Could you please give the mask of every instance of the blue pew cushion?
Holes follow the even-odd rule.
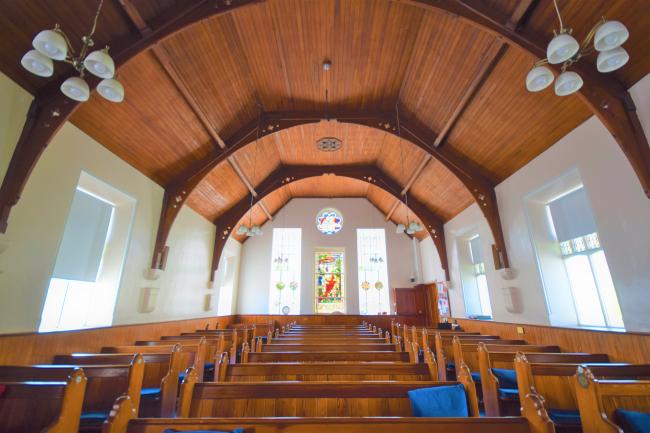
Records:
[[[617,409],[615,412],[615,420],[625,433],[650,433],[650,413],[645,413],[621,409]]]
[[[244,433],[244,430],[241,428],[237,428],[230,431],[212,430],[193,430],[189,431],[181,430],[170,429],[164,430],[164,433],[218,433]]]
[[[454,370],[455,368],[455,363],[453,362],[449,362],[451,363],[447,363],[446,368],[450,370]]]
[[[499,381],[499,386],[502,388],[507,388],[514,389],[518,388],[518,385],[515,370],[511,369],[506,369],[492,368],[492,373],[496,376]]]
[[[154,398],[159,397],[161,393],[160,388],[142,388],[141,391],[141,397],[150,398]]]
[[[87,412],[82,412],[81,417],[80,415],[80,420],[82,424],[96,423],[102,423],[107,420],[109,415],[109,411],[89,411]]]
[[[511,400],[519,398],[519,394],[518,389],[508,388],[499,388],[498,393],[499,397],[503,399]]]
[[[471,376],[473,381],[476,383],[481,383],[481,377],[479,372],[471,372]]]
[[[213,370],[215,367],[215,363],[205,363],[204,365],[204,369],[207,370]]]
[[[581,425],[580,416],[578,411],[570,410],[551,409],[549,412],[549,416],[554,423],[563,424],[574,424]]]
[[[468,417],[468,407],[464,387],[460,385],[441,386],[428,388],[424,388],[408,391],[413,416],[418,417]]]

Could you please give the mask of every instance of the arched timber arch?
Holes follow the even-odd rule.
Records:
[[[477,167],[461,157],[448,147],[433,147],[436,136],[434,132],[406,119],[400,118],[400,134],[398,134],[397,121],[395,113],[337,113],[329,115],[297,112],[274,112],[262,114],[259,121],[253,122],[234,134],[231,138],[225,140],[226,146],[223,150],[215,150],[213,154],[189,168],[186,172],[168,186],[165,192],[152,263],[152,269],[159,269],[163,259],[166,241],[174,221],[183,204],[189,195],[210,171],[238,150],[255,141],[259,124],[261,137],[300,125],[317,123],[325,120],[356,124],[374,128],[401,137],[424,150],[438,160],[462,182],[476,200],[488,223],[494,238],[493,253],[496,270],[508,267],[508,260],[493,183],[484,176]]]
[[[58,90],[61,82],[53,82],[35,96],[0,190],[0,233],[6,232],[10,211],[18,201],[31,172],[43,151],[61,126],[65,123],[79,104],[63,96]],[[579,94],[585,104],[597,115],[617,141],[635,171],[645,193],[650,199],[650,149],[636,112],[636,108],[629,93],[620,82],[611,77],[599,75],[577,63],[573,67],[583,78],[584,84]],[[115,62],[118,69],[135,56],[175,33],[201,20],[265,0],[188,0],[172,8],[150,22],[146,33],[131,34],[109,43],[115,54]],[[535,39],[519,32],[507,17],[487,7],[479,0],[391,0],[424,8],[440,10],[457,15],[470,23],[503,39],[505,43],[519,47],[534,57],[541,58],[545,56],[543,46]],[[165,209],[178,209],[189,192],[177,186],[189,177],[185,175],[166,189],[161,220],[154,258],[155,264],[175,216],[174,210],[166,213]],[[506,267],[508,262],[497,212],[496,217],[488,218],[496,243],[495,260],[497,267]],[[481,209],[486,213],[485,207],[496,208],[496,200],[492,186],[488,190],[470,187],[470,190],[482,205]],[[465,172],[464,176],[472,177],[463,164],[455,165],[460,161],[452,159],[447,161],[457,172]],[[222,154],[229,156],[235,150],[227,148],[208,158],[207,162]],[[99,80],[91,79],[89,83],[91,90],[95,88]],[[431,142],[427,140],[421,144],[431,150]],[[521,0],[527,4],[531,0]],[[473,179],[479,183],[483,180]]]
[[[401,199],[401,186],[393,179],[376,166],[372,165],[344,165],[330,166],[308,165],[281,165],[255,187],[258,194],[254,199],[254,205],[273,192],[289,184],[303,179],[320,176],[327,174],[357,179],[376,186],[396,197]],[[248,211],[250,207],[250,199],[247,195],[215,220],[216,230],[210,280],[213,281],[225,244],[235,228],[237,223]],[[448,278],[448,265],[444,233],[443,221],[426,206],[414,198],[409,198],[408,207],[422,222],[427,233],[431,236],[440,258],[441,265],[445,272],[445,277]]]

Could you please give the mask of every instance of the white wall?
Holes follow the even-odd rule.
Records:
[[[388,274],[390,287],[410,287],[414,285],[408,280],[414,274],[413,257],[413,249],[410,239],[405,235],[396,235],[394,224],[385,222],[383,216],[373,205],[363,198],[339,198],[335,199],[305,198],[292,200],[275,216],[273,221],[264,225],[262,236],[250,238],[243,244],[241,264],[240,283],[237,310],[238,314],[268,314],[273,228],[290,227],[302,227],[301,298],[301,314],[310,314],[314,312],[313,297],[314,286],[313,279],[314,266],[313,259],[314,249],[318,247],[345,247],[345,265],[347,300],[347,314],[359,314],[356,228],[386,228],[386,236],[388,260]],[[321,234],[316,228],[315,222],[318,212],[325,207],[334,207],[340,211],[344,219],[343,229],[339,233],[330,236]]]
[[[643,192],[638,180],[625,156],[611,135],[597,118],[592,117],[496,187],[499,210],[511,266],[516,271],[516,278],[509,281],[503,280],[494,269],[490,253],[485,255],[490,263],[486,268],[495,320],[548,324],[548,315],[526,217],[524,199],[530,193],[574,169],[578,171],[588,194],[623,313],[626,329],[632,331],[650,331],[650,299],[647,292],[650,285],[650,232],[647,225],[650,220],[650,202]],[[452,293],[451,298],[453,315],[464,316],[462,293],[454,243],[455,234],[474,226],[488,234],[487,223],[474,204],[445,225],[448,253],[451,264]],[[650,128],[650,76],[646,76],[630,90],[637,105],[638,113],[647,135]],[[514,314],[505,310],[502,287],[517,287],[522,295],[523,312]]]
[[[421,276],[422,282],[427,284],[442,281],[446,281],[447,279],[441,264],[440,257],[433,241],[432,237],[427,237],[418,243],[419,247],[421,263]]]
[[[148,281],[143,276],[150,265],[163,196],[163,189],[71,124],[66,123],[47,148],[33,171],[20,200],[11,213],[7,233],[0,236],[0,333],[30,332],[37,330],[45,296],[73,195],[82,169],[137,200],[136,209],[113,324],[153,322],[215,315],[215,311],[204,311],[204,295],[209,292],[207,288],[215,230],[214,225],[188,208],[182,209],[171,231],[168,244],[171,248],[166,270],[157,281]],[[12,129],[20,131],[28,107],[22,95],[17,106],[5,106],[3,94],[0,116],[0,125],[14,125]],[[138,313],[138,304],[142,287],[158,287],[158,306],[150,313]],[[22,91],[5,77],[0,77],[0,87],[13,89],[19,95]],[[10,147],[15,146],[4,142],[3,149]],[[18,135],[13,131],[11,137],[17,139]]]
[[[16,84],[0,71],[0,180],[4,176],[23,126],[29,107],[33,98],[29,93]]]

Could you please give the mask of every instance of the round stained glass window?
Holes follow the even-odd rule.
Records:
[[[328,235],[332,235],[339,232],[342,229],[343,219],[340,213],[335,209],[331,208],[327,208],[320,211],[317,217],[316,221],[317,229],[322,233]]]

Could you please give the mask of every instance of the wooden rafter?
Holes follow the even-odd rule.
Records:
[[[330,166],[308,165],[281,165],[255,187],[259,194],[254,200],[254,204],[276,190],[294,182],[302,179],[330,174],[357,179],[374,185],[395,196],[399,198],[401,189],[399,183],[374,165],[360,165],[356,166],[346,165]],[[243,198],[215,220],[216,232],[212,264],[211,281],[218,266],[223,249],[237,223],[246,213],[250,206],[249,198]],[[415,199],[411,199],[408,206],[416,216],[422,221],[427,232],[432,238],[439,254],[443,269],[447,272],[448,268],[443,226],[444,222],[425,205]]]

